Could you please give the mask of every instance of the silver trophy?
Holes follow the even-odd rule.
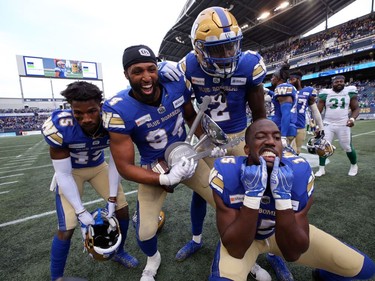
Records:
[[[229,140],[228,136],[224,132],[204,111],[206,111],[211,100],[209,96],[205,96],[202,100],[197,115],[185,140],[185,141],[176,142],[170,145],[166,150],[164,156],[170,168],[180,161],[183,156],[189,159],[193,158],[196,163],[200,159],[210,156],[213,148],[212,144],[224,149],[232,147],[239,144],[242,140],[240,137]],[[192,144],[194,133],[199,123],[200,121],[204,133],[196,144]],[[202,147],[206,147],[211,145],[211,147],[202,151],[198,152]]]

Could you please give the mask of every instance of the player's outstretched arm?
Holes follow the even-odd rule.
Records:
[[[252,114],[253,121],[254,121],[261,118],[266,118],[266,111],[264,103],[264,88],[262,82],[261,84],[250,88],[247,91],[247,101]]]

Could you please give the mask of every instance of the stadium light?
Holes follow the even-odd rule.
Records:
[[[289,2],[287,1],[283,1],[285,2],[282,2],[279,6],[274,9],[274,12],[276,12],[280,10],[284,9],[289,6]]]
[[[264,12],[257,18],[258,22],[260,20],[266,19],[270,14],[270,12]]]

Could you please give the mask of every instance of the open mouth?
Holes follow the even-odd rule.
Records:
[[[152,84],[148,84],[150,85],[143,85],[141,88],[142,92],[147,95],[152,94],[153,90],[153,88]]]
[[[268,162],[274,162],[275,159],[277,155],[273,152],[268,150],[266,150],[262,152],[260,156],[262,156],[265,161]]]

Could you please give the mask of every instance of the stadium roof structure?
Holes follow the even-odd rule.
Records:
[[[191,28],[196,18],[201,11],[208,7],[215,6],[220,6],[229,9],[236,18],[243,31],[244,38],[242,44],[242,50],[253,50],[257,51],[294,37],[301,36],[325,21],[331,16],[355,1],[356,0],[297,0],[287,1],[290,5],[282,9],[277,9],[284,0],[271,0],[267,1],[251,0],[188,0],[178,18],[175,24],[166,34],[160,46],[158,55],[160,59],[174,61],[178,61],[190,51],[192,50],[190,35]],[[269,11],[270,13],[267,19],[261,20],[257,20],[264,11]]]

